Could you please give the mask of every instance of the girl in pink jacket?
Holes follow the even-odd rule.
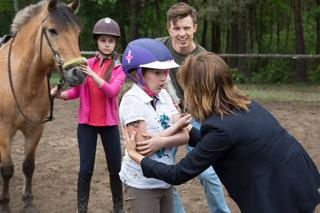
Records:
[[[103,18],[96,23],[93,30],[93,38],[95,39],[98,49],[96,56],[87,60],[87,65],[81,65],[81,69],[87,76],[82,85],[70,89],[59,93],[56,87],[50,93],[60,99],[69,100],[80,98],[80,104],[78,114],[78,124],[77,133],[80,156],[80,169],[78,179],[77,198],[78,212],[87,212],[90,190],[90,183],[94,168],[97,139],[97,135],[100,135],[105,153],[110,180],[110,184],[113,203],[113,212],[123,212],[123,205],[122,184],[119,177],[119,173],[121,165],[121,155],[120,136],[118,126],[118,120],[117,97],[125,79],[121,64],[116,64],[119,61],[118,56],[114,51],[120,38],[120,29],[117,23],[110,18]]]

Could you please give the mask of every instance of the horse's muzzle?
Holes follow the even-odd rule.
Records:
[[[86,74],[81,71],[80,66],[76,66],[65,70],[64,73],[64,78],[67,84],[68,83],[70,86],[75,87],[73,86],[78,86],[82,84],[86,76]]]

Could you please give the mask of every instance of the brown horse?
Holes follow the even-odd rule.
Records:
[[[64,61],[74,61],[81,56],[78,41],[80,30],[79,22],[74,13],[79,8],[79,0],[74,0],[68,5],[61,3],[56,0],[48,0],[31,5],[20,11],[16,15],[11,26],[11,30],[15,35],[0,48],[0,95],[1,99],[0,104],[0,168],[3,181],[2,193],[0,197],[0,212],[10,212],[9,201],[10,197],[9,192],[9,182],[14,172],[14,166],[10,154],[11,141],[18,130],[22,132],[25,138],[23,170],[25,177],[25,186],[22,198],[25,204],[24,211],[34,210],[32,202],[33,197],[32,192],[32,180],[35,164],[35,152],[38,144],[43,132],[44,126],[43,121],[48,114],[49,110],[49,106],[47,74],[54,70],[58,70],[63,75],[67,76],[66,81],[71,85],[77,85],[82,82],[84,77],[78,66],[71,67],[70,70],[65,70]]]

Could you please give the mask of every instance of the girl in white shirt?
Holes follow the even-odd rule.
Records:
[[[182,128],[184,124],[190,122],[190,116],[185,116],[181,117],[165,88],[169,69],[180,66],[174,62],[169,50],[161,43],[153,39],[138,39],[129,43],[124,53],[122,61],[123,68],[127,75],[134,83],[130,90],[126,92],[121,101],[119,109],[120,120],[122,125],[126,127],[129,133],[133,131],[137,132],[137,141],[143,141],[147,139],[161,141],[165,148],[156,148],[141,150],[137,149],[143,154],[154,160],[168,164],[174,164],[173,147],[187,143],[188,139],[188,133]],[[171,185],[163,181],[151,178],[144,177],[140,166],[131,159],[126,152],[121,168],[120,177],[124,184],[124,195],[125,207],[128,213],[168,213],[173,212],[173,202]],[[152,150],[159,150],[153,154]],[[158,143],[154,143],[156,147]]]

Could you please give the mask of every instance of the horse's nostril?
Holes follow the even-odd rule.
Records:
[[[75,76],[76,75],[83,78],[87,75],[85,73],[81,71],[80,67],[76,67],[72,69],[74,69]]]
[[[66,70],[64,74],[64,77],[67,83],[71,86],[79,86],[83,81],[86,76],[85,73],[82,72],[79,66],[75,67],[73,67],[69,69]]]

